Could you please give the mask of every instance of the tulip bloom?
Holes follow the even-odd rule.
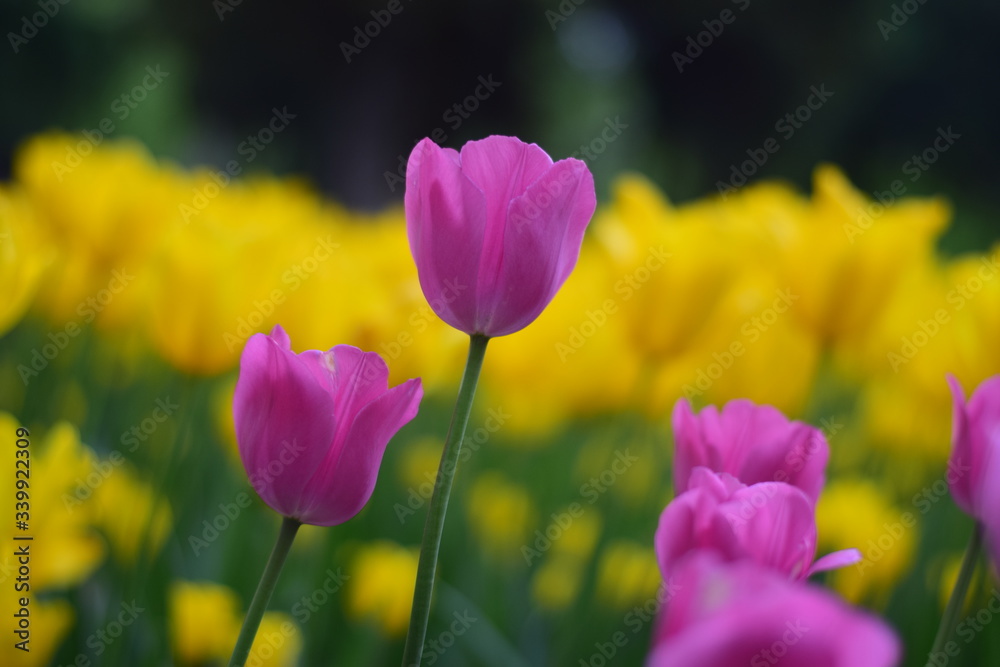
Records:
[[[775,573],[749,562],[722,563],[709,554],[699,554],[683,562],[665,590],[667,598],[664,610],[658,620],[652,650],[646,662],[647,667],[730,667],[734,665],[800,667],[889,667],[898,664],[901,650],[898,638],[881,620],[851,608],[826,590],[806,584],[791,582]]]
[[[985,541],[995,563],[1000,564],[1000,458],[1000,376],[991,377],[980,384],[966,404],[963,388],[955,377],[949,375],[948,380],[952,390],[954,402],[953,443],[946,477],[954,500],[962,510],[982,524]]]
[[[794,579],[802,579],[816,572],[844,566],[861,560],[860,554],[855,548],[832,553],[814,562],[817,538],[813,504],[802,490],[781,482],[765,482],[746,486],[727,473],[718,474],[699,466],[692,473],[688,490],[676,498],[663,510],[655,536],[656,553],[664,578],[670,580],[678,563],[694,551],[709,551],[728,561],[749,560]]]
[[[269,335],[254,334],[244,348],[234,398],[235,429],[241,458],[253,487],[264,501],[278,513],[302,523],[325,526],[340,524],[356,515],[370,498],[385,448],[390,438],[416,415],[422,395],[420,379],[409,380],[391,389],[387,387],[388,368],[379,355],[341,344],[326,352],[311,350],[297,354],[292,352],[289,337],[279,325]]]
[[[494,136],[465,144],[460,151],[440,148],[428,138],[417,143],[407,163],[405,202],[408,235],[422,290],[434,311],[448,324],[470,335],[503,336],[520,330],[537,318],[572,272],[579,254],[583,236],[596,206],[593,178],[583,161],[571,158],[555,162],[539,147],[513,137]]]
[[[675,406],[672,417],[675,444],[674,461],[674,476],[675,492],[679,494],[689,488],[689,478],[695,466],[704,466],[716,472],[729,473],[745,484],[765,482],[785,482],[802,489],[815,505],[825,481],[825,469],[829,456],[829,448],[823,433],[810,425],[788,419],[776,408],[766,405],[757,405],[746,399],[732,400],[720,412],[715,406],[708,406],[695,415],[686,399],[681,399]]]

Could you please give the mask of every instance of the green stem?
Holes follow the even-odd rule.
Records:
[[[962,562],[961,568],[955,585],[942,618],[930,655],[937,655],[943,650],[946,643],[953,633],[963,611],[968,589],[977,565],[982,543],[982,526],[977,521]]]
[[[470,345],[466,366],[456,402],[430,503],[421,546],[409,627],[404,652],[403,667],[419,667],[428,625],[435,574],[445,518],[451,492],[453,480],[489,338],[480,334],[470,336]]]
[[[277,541],[272,551],[246,616],[229,663],[230,667],[242,667],[247,659],[266,608],[271,597],[284,562],[288,554],[297,531],[302,523],[284,516]]]

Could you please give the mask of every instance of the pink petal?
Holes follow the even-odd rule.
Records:
[[[837,569],[851,565],[861,561],[863,557],[860,551],[854,548],[850,548],[830,553],[823,556],[816,560],[809,569],[807,577],[817,573]]]
[[[463,174],[455,151],[442,149],[428,139],[424,139],[414,148],[407,165],[405,204],[408,236],[412,255],[417,266],[421,288],[434,311],[450,325],[468,333],[474,333],[476,309],[475,287],[479,276],[479,264],[487,223],[486,198],[482,191]]]
[[[262,334],[254,334],[248,341],[243,351],[233,405],[236,434],[242,461],[252,484],[263,500],[280,514],[293,514],[301,486],[319,463],[334,433],[332,398],[314,378],[308,366],[289,350],[283,349],[281,336],[276,340]],[[281,457],[294,459],[289,464],[281,463]]]
[[[423,393],[420,379],[413,379],[391,389],[361,409],[351,426],[339,459],[333,465],[326,468],[301,515],[311,524],[328,526],[340,524],[356,515],[369,500],[374,488],[379,468],[386,446],[393,435],[416,415]]]
[[[490,335],[499,336],[518,331],[534,320],[550,302],[571,273],[578,258],[584,233],[596,207],[593,177],[583,162],[568,158],[555,164],[523,194],[510,202],[505,218],[506,225],[502,248],[502,260],[494,283],[480,281],[482,311],[489,319],[482,323],[482,330]]]
[[[735,519],[732,523],[733,529],[746,552],[757,563],[786,574],[793,578],[805,578],[815,556],[816,540],[816,530],[813,504],[801,489],[781,482],[766,482],[749,486],[734,493],[731,499],[720,507],[720,511]]]

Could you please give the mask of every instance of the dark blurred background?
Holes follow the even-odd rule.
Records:
[[[676,203],[711,194],[772,137],[779,147],[748,179],[784,178],[807,190],[813,167],[824,160],[839,164],[860,189],[872,194],[902,177],[910,194],[945,194],[954,203],[957,223],[945,241],[949,251],[985,247],[1000,234],[994,184],[998,179],[997,84],[999,6],[989,2],[948,3],[937,0],[819,3],[724,0],[697,3],[605,2],[598,0],[554,0],[463,3],[411,0],[269,3],[258,0],[44,0],[5,2],[0,7],[4,122],[0,124],[0,177],[10,178],[14,150],[28,136],[51,128],[82,132],[111,117],[114,137],[137,136],[156,154],[189,167],[239,161],[246,169],[305,175],[322,191],[353,208],[376,209],[403,198],[397,170],[416,140],[429,135],[450,147],[496,132],[537,142],[556,159],[575,153],[587,159],[605,195],[615,175],[630,169],[652,178]],[[960,136],[925,170],[907,161],[931,148],[940,130],[950,129]],[[268,144],[243,143],[267,127],[275,108],[295,117]],[[157,83],[147,76],[158,67],[167,74]]]

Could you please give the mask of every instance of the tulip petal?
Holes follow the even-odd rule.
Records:
[[[956,376],[948,374],[947,378],[953,398],[952,452],[949,461],[949,469],[959,470],[963,473],[956,478],[950,480],[950,491],[957,505],[969,515],[974,515],[972,492],[972,478],[982,471],[978,466],[972,444],[972,436],[967,411],[964,391]]]
[[[475,324],[476,304],[474,289],[478,281],[480,259],[487,222],[486,198],[482,191],[462,173],[457,152],[440,148],[429,139],[424,139],[414,148],[407,165],[405,204],[408,237],[422,290],[433,310],[448,324],[463,331],[472,332]]]
[[[287,516],[294,515],[302,479],[322,461],[326,449],[313,444],[331,442],[334,428],[332,399],[322,386],[314,381],[311,369],[289,350],[283,348],[281,336],[276,340],[263,334],[255,334],[248,340],[241,358],[240,371],[234,395],[233,408],[237,439],[241,458],[252,485],[263,500],[275,510]]]
[[[823,556],[816,560],[809,569],[808,576],[821,572],[842,568],[859,562],[864,558],[858,549],[850,548],[830,553]]]
[[[754,561],[778,571],[787,573],[794,579],[806,577],[815,555],[816,541],[816,527],[812,503],[801,489],[781,482],[766,482],[749,486],[739,490],[719,510],[737,519],[732,522],[732,528],[746,552],[752,556]]]
[[[496,337],[520,330],[535,319],[551,301],[572,271],[578,258],[584,233],[596,207],[593,178],[583,161],[567,159],[557,163],[521,195],[510,202],[507,212],[502,258],[494,289],[489,294],[479,293],[483,304],[479,313],[489,319],[479,323],[482,330]]]
[[[386,446],[393,435],[416,415],[423,393],[420,379],[412,379],[390,389],[360,410],[348,432],[338,459],[330,466],[326,466],[323,475],[317,477],[318,484],[306,500],[302,514],[303,520],[315,525],[330,526],[340,524],[356,515],[368,501],[374,489],[379,468]]]

